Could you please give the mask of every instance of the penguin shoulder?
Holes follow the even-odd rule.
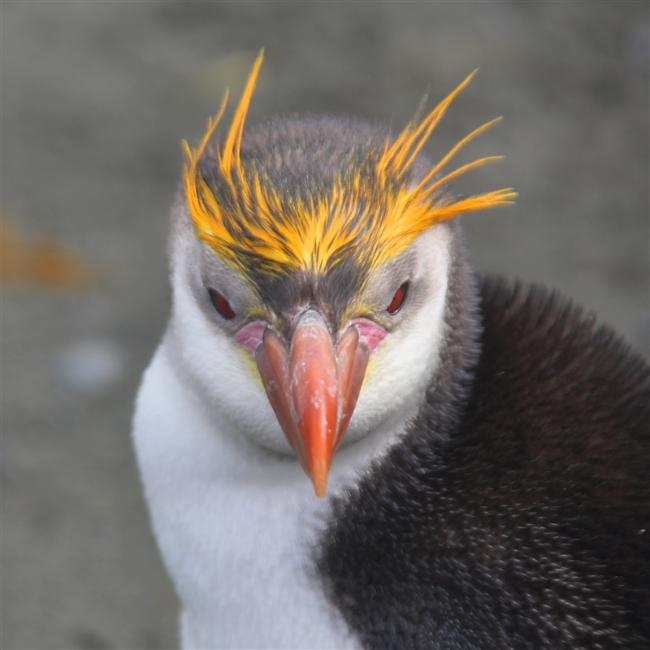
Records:
[[[568,437],[588,445],[593,455],[612,460],[611,453],[629,456],[649,447],[650,439],[650,367],[628,344],[609,327],[598,323],[594,314],[586,311],[558,292],[535,285],[508,282],[493,277],[482,280],[480,288],[480,309],[483,327],[480,359],[473,381],[473,398],[468,405],[467,416],[471,418],[488,418],[488,422],[503,428],[514,427],[527,431],[526,439],[537,438],[545,447],[560,445]]]

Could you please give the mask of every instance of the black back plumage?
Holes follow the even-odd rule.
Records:
[[[486,280],[480,288],[480,354],[464,354],[461,340],[447,348],[452,373],[445,381],[431,388],[427,401],[402,442],[374,467],[350,494],[338,500],[316,562],[332,602],[367,648],[428,648],[458,650],[498,648],[646,649],[650,647],[650,368],[612,332],[566,300],[546,290]]]

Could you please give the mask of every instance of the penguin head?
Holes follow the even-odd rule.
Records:
[[[236,433],[273,452],[294,454],[312,481],[317,496],[326,494],[328,472],[337,447],[370,434],[387,422],[409,415],[435,373],[444,331],[443,325],[456,229],[451,221],[457,214],[510,203],[516,194],[506,189],[455,200],[445,190],[449,180],[496,158],[483,158],[443,174],[443,168],[461,147],[494,123],[486,123],[461,140],[436,166],[421,157],[421,149],[457,94],[470,82],[471,74],[426,116],[412,121],[397,137],[363,122],[331,118],[281,118],[244,131],[246,116],[263,56],[258,55],[227,133],[214,135],[227,104],[227,94],[196,149],[187,146],[182,190],[175,205],[171,247],[174,304],[171,331],[178,340],[186,373]]]

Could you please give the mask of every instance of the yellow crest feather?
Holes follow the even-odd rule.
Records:
[[[214,154],[217,174],[227,184],[226,200],[219,201],[200,171],[200,161],[225,112],[228,96],[226,91],[216,116],[210,120],[205,133],[195,150],[183,141],[186,158],[183,179],[187,203],[198,237],[209,245],[227,262],[244,271],[253,261],[256,273],[280,274],[296,270],[324,272],[336,265],[347,254],[352,254],[358,262],[369,268],[378,266],[403,250],[425,229],[463,213],[511,204],[517,195],[510,187],[457,200],[444,196],[442,190],[450,181],[471,170],[500,159],[498,155],[480,158],[437,178],[449,161],[467,144],[498,122],[500,118],[485,123],[464,137],[415,185],[405,182],[409,170],[456,96],[470,83],[477,71],[472,72],[424,118],[410,122],[396,138],[387,141],[379,151],[368,151],[368,167],[350,169],[334,178],[326,194],[305,198],[284,196],[264,180],[255,167],[245,169],[240,158],[241,146],[246,117],[263,58],[262,50],[256,58],[222,146]]]

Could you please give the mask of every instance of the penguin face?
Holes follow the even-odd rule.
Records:
[[[485,156],[440,176],[445,164],[464,146],[499,120],[487,122],[464,137],[435,165],[426,164],[420,151],[452,102],[473,77],[472,73],[423,118],[413,120],[395,137],[366,125],[345,120],[288,118],[243,134],[246,117],[263,57],[261,52],[254,64],[226,134],[213,139],[229,99],[227,93],[195,150],[185,141],[186,163],[183,174],[183,196],[177,206],[177,234],[173,247],[174,327],[189,373],[238,432],[273,450],[293,450],[319,495],[324,495],[332,456],[339,445],[368,434],[390,419],[404,419],[411,415],[435,369],[442,335],[453,229],[445,224],[457,214],[511,203],[515,192],[504,189],[454,200],[444,191],[448,181],[497,158]]]
[[[174,307],[171,330],[185,373],[236,434],[277,453],[294,453],[312,479],[317,495],[325,494],[328,469],[336,448],[364,437],[385,426],[396,426],[413,415],[435,370],[442,341],[453,228],[441,223],[424,232],[403,252],[373,271],[360,288],[333,295],[324,277],[292,275],[273,285],[275,299],[266,298],[241,274],[195,237],[184,206],[179,202],[178,226],[172,239]]]

